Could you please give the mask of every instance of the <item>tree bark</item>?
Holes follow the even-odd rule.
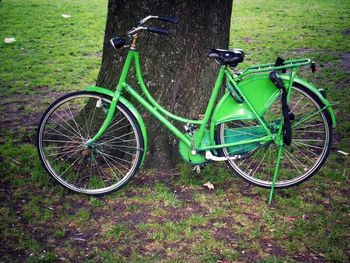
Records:
[[[176,25],[155,20],[151,20],[146,24],[160,26],[170,29],[170,35],[166,36],[145,32],[140,33],[138,40],[138,49],[140,56],[140,62],[144,80],[152,95],[161,105],[177,115],[196,119],[204,112],[217,76],[219,67],[214,61],[207,58],[207,51],[211,48],[227,48],[229,43],[230,20],[232,8],[232,0],[205,0],[201,1],[181,0],[147,0],[143,1],[109,0],[103,52],[102,64],[98,78],[97,85],[112,89],[116,86],[126,54],[127,49],[115,51],[109,43],[110,38],[117,36],[125,36],[127,31],[131,29],[139,20],[148,15],[166,15],[179,17],[180,22]],[[177,139],[151,115],[143,110],[140,110],[145,121],[149,138],[148,153],[145,164],[152,167],[163,168],[173,167],[179,159],[177,152]],[[137,84],[134,77],[128,81],[136,88]],[[182,128],[181,123],[176,126]]]

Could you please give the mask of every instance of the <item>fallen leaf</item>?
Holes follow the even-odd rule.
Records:
[[[6,38],[5,37],[4,42],[10,44],[8,43],[12,43],[16,42],[16,39],[14,37],[9,37],[11,38]]]
[[[208,182],[203,185],[209,189],[209,190],[213,190],[214,189],[214,185],[208,181]]]
[[[349,153],[339,150],[337,152],[343,155],[348,156],[349,154]]]

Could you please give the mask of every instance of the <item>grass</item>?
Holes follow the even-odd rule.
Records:
[[[278,191],[272,207],[266,205],[268,190],[252,187],[236,177],[223,165],[210,165],[198,175],[189,166],[182,164],[170,174],[154,170],[142,171],[124,188],[112,195],[97,198],[74,194],[55,184],[43,170],[33,144],[35,121],[30,118],[41,112],[56,97],[69,90],[78,90],[96,79],[100,65],[107,1],[32,0],[28,1],[4,0],[0,3],[1,28],[0,33],[0,86],[2,118],[9,121],[1,123],[0,154],[0,233],[1,237],[0,262],[26,261],[31,262],[71,261],[94,262],[270,262],[346,262],[349,258],[349,212],[349,157],[338,154],[337,149],[350,153],[349,92],[347,86],[350,80],[348,55],[350,43],[350,1],[251,1],[235,0],[233,9],[230,46],[241,48],[246,52],[246,59],[241,68],[250,64],[274,61],[278,55],[287,58],[312,57],[321,68],[315,76],[306,69],[300,75],[326,90],[330,100],[341,102],[335,108],[338,122],[331,154],[325,165],[313,179],[295,188]],[[6,37],[16,37],[16,43],[6,44],[1,41]],[[216,188],[210,191],[202,185],[210,180]],[[23,123],[17,116],[28,120],[19,129],[17,124]],[[70,14],[71,18],[64,19],[60,14]]]
[[[85,0],[71,1],[39,1],[35,0],[23,1],[15,0],[1,2],[0,13],[2,23],[0,35],[1,39],[0,51],[1,68],[0,75],[2,95],[7,94],[31,92],[33,89],[40,92],[40,87],[49,87],[54,90],[63,91],[73,90],[88,84],[93,84],[98,72],[102,51],[106,11],[106,1],[90,1],[88,5]],[[6,37],[15,37],[16,43],[6,45],[2,40]],[[61,14],[70,14],[70,18],[63,18]]]

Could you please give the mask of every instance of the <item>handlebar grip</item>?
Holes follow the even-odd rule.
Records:
[[[163,21],[172,23],[177,24],[179,23],[179,21],[178,17],[161,16],[160,16],[158,16],[157,19]]]
[[[156,27],[152,26],[148,26],[147,29],[148,32],[156,33],[160,34],[167,35],[169,34],[169,30],[167,29]]]

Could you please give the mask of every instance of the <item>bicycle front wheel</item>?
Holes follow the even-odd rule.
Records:
[[[92,138],[98,131],[106,117],[111,101],[111,97],[92,92],[82,91],[68,94],[58,99],[47,109],[42,118],[39,125],[37,139],[37,145],[40,158],[45,168],[52,177],[63,186],[73,191],[93,195],[101,195],[113,192],[125,185],[134,175],[141,163],[144,143],[140,128],[133,114],[122,104],[118,102],[112,122],[102,136],[90,147],[86,147],[86,142]]]
[[[289,108],[296,118],[292,122],[292,144],[288,146],[284,144],[283,149],[282,157],[280,162],[278,175],[275,188],[287,188],[301,183],[308,179],[318,171],[326,159],[330,151],[332,136],[331,120],[327,110],[320,111],[324,106],[318,97],[306,88],[295,83],[290,94]],[[258,143],[226,148],[223,149],[223,153],[227,157],[235,155],[239,155],[244,158],[235,160],[229,159],[228,163],[238,175],[247,181],[258,186],[270,188],[272,184],[273,177],[277,159],[278,146],[273,141],[263,144]],[[218,139],[221,144],[229,142],[236,139],[258,138],[264,135],[264,131],[260,126],[258,122],[254,120],[247,121],[241,120],[237,120],[220,124],[218,128]],[[264,116],[263,116],[271,131],[276,134],[282,117],[280,98],[278,98]]]

